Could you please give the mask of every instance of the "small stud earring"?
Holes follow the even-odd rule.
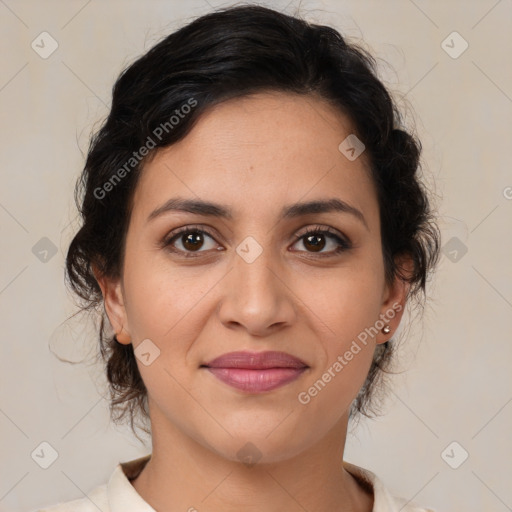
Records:
[[[391,331],[391,327],[388,325],[387,325],[382,328],[382,332],[385,334],[387,334]]]

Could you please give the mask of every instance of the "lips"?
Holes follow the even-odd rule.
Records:
[[[261,352],[233,352],[222,355],[205,364],[205,366],[212,368],[231,368],[250,369],[257,370],[273,368],[303,368],[308,366],[303,361],[291,355],[284,352],[271,351]]]
[[[282,386],[298,378],[308,367],[302,360],[284,352],[268,351],[266,352],[233,352],[225,354],[210,361],[203,366],[218,379],[234,388],[245,392],[258,393],[272,390]]]

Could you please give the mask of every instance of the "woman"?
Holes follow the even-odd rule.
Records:
[[[420,143],[402,127],[396,106],[374,71],[374,60],[365,51],[347,43],[337,31],[260,7],[243,6],[207,14],[167,37],[125,70],[115,84],[110,115],[92,142],[76,196],[84,223],[69,247],[66,272],[73,290],[91,306],[104,305],[106,317],[100,328],[100,347],[105,358],[116,419],[150,419],[152,454],[117,466],[110,479],[85,498],[43,509],[49,511],[230,511],[429,511],[392,496],[375,474],[343,460],[348,420],[374,411],[392,355],[392,342],[406,305],[423,293],[438,256],[438,235],[426,193],[418,177]]]

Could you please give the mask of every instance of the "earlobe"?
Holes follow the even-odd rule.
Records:
[[[121,286],[121,279],[113,279],[107,276],[103,275],[93,266],[93,272],[97,282],[102,292],[105,310],[116,336],[116,340],[122,344],[129,344],[131,341],[131,337],[127,327],[127,317],[123,297]]]
[[[396,275],[392,285],[386,285],[383,296],[383,301],[381,309],[380,318],[384,323],[384,325],[377,336],[376,343],[379,344],[390,340],[398,328],[405,309],[407,300],[411,285],[404,277],[409,278],[412,274],[414,268],[412,258],[401,256],[397,262],[400,275]]]

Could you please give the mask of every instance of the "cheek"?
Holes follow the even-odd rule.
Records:
[[[125,261],[125,290],[128,298],[126,309],[129,326],[133,337],[136,341],[149,338],[161,343],[169,339],[181,339],[175,335],[185,324],[188,328],[193,327],[188,319],[190,314],[194,314],[195,309],[200,308],[202,300],[215,282],[210,273],[189,268],[186,272],[179,272],[161,255],[149,254],[143,255],[133,255]]]
[[[303,412],[310,421],[314,422],[316,417],[322,417],[325,425],[334,425],[349,408],[365,381],[372,361],[375,348],[375,331],[371,329],[379,318],[380,307],[378,283],[379,279],[371,279],[355,274],[350,277],[346,275],[338,280],[335,286],[331,285],[323,295],[309,295],[308,300],[319,316],[315,323],[320,349],[318,363],[298,397],[300,407],[306,408]]]
[[[176,406],[181,411],[189,398],[180,385],[186,382],[191,392],[193,384],[190,380],[190,375],[197,371],[198,362],[197,354],[194,350],[194,342],[199,339],[207,321],[214,313],[214,306],[210,298],[220,278],[216,273],[190,267],[180,272],[160,256],[141,258],[133,257],[125,263],[125,290],[128,298],[127,313],[129,326],[136,354],[143,349],[136,350],[143,340],[149,339],[157,347],[153,349],[157,356],[152,363],[147,366],[137,359],[140,374],[150,394],[156,402],[162,400],[172,408]]]
[[[360,279],[355,287],[348,279],[344,286],[340,284],[327,296],[323,297],[323,303],[315,302],[316,297],[309,298],[321,314],[321,319],[318,323],[319,334],[325,354],[315,372],[315,378],[319,378],[333,390],[335,396],[353,397],[364,382],[371,363],[375,346],[375,332],[372,328],[379,317],[379,304],[375,290],[375,283],[364,283]],[[327,330],[321,324],[328,326]]]
[[[379,318],[383,286],[383,266],[371,255],[367,256],[361,255],[356,262],[341,268],[327,276],[318,274],[318,278],[313,281],[309,279],[301,281],[303,286],[299,292],[312,312],[308,316],[319,341],[318,364],[308,383],[313,383],[321,380],[315,388],[311,390],[313,395],[320,390],[323,396],[319,401],[339,402],[341,407],[348,405],[355,396],[364,382],[371,364],[375,347],[375,325]],[[315,286],[311,288],[310,283],[315,281]]]
[[[382,301],[383,281],[383,266],[372,257],[361,256],[360,258],[354,258],[348,263],[330,271],[315,271],[305,277],[298,278],[293,287],[294,292],[303,300],[310,312],[309,316],[329,337],[343,344],[355,337],[366,328],[374,324],[378,320]]]

